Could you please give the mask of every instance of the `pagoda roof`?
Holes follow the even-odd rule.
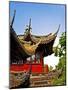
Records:
[[[45,45],[44,48],[47,44],[48,46],[52,45],[50,46],[52,47],[56,37],[59,30],[59,27],[57,31],[57,32],[53,34],[53,33],[48,34],[48,35],[41,36],[31,35],[31,33],[29,39],[30,37],[30,41],[28,41],[24,40],[24,35],[17,35],[18,39],[19,38],[21,45],[22,43],[22,48],[24,45],[25,51],[28,51],[26,52],[30,55],[36,54],[35,53],[38,47],[39,49],[42,44],[42,48],[44,44]],[[26,38],[28,36],[27,34]],[[52,44],[50,44],[51,42]],[[53,48],[51,48],[51,49],[52,49]]]
[[[17,36],[20,40],[21,42],[25,44],[33,41],[35,44],[39,42],[40,40],[40,44],[44,44],[48,43],[52,40],[57,36],[54,32],[54,34],[52,33],[50,33],[50,34],[42,36],[32,35],[30,36],[31,40],[29,42],[25,40],[24,39],[24,35],[17,35]]]
[[[42,36],[32,35],[30,31],[31,31],[32,27],[31,29],[31,18],[30,20],[28,28],[26,29],[26,33],[25,33],[22,35],[17,35],[14,30],[12,26],[13,26],[14,19],[15,17],[15,12],[14,14],[11,25],[10,26],[10,35],[11,37],[10,38],[12,42],[10,43],[13,44],[9,46],[11,46],[11,51],[12,49],[14,50],[10,53],[14,56],[11,57],[15,57],[16,56],[12,54],[15,52],[16,54],[15,50],[16,51],[19,53],[15,55],[18,56],[20,56],[22,58],[26,58],[30,56],[35,54],[36,53],[40,51],[41,53],[43,51],[44,52],[44,56],[47,56],[53,53],[53,46],[55,39],[57,36],[58,31],[59,31],[60,25],[59,25],[58,29],[54,34],[52,33],[51,33],[47,35]]]

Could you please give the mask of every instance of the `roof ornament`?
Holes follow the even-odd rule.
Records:
[[[31,27],[31,19],[30,17],[29,24],[29,32],[32,28]]]
[[[26,28],[24,33],[26,34],[24,35],[30,34],[32,28],[31,27],[31,19],[30,17],[29,24],[30,25],[26,25]]]
[[[16,11],[17,10],[14,10],[14,14],[11,22],[10,27],[12,27],[14,22]]]
[[[41,38],[39,41],[39,42],[33,45],[28,46],[30,45],[26,46],[24,43],[24,47],[27,52],[31,55],[34,55],[35,51],[41,42]]]
[[[58,33],[60,28],[60,23],[59,26],[55,34],[56,36],[57,34]]]

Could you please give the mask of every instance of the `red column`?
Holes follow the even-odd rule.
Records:
[[[49,72],[49,68],[47,64],[44,66],[44,73],[48,73]]]
[[[42,72],[44,72],[44,66],[43,57],[43,53],[41,53],[40,59],[40,63],[42,68]]]

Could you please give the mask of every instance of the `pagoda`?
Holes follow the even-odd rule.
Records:
[[[56,32],[55,33],[51,33],[47,35],[41,36],[33,35],[31,32],[32,28],[31,27],[31,20],[30,18],[29,25],[27,25],[27,26],[24,33],[21,35],[17,35],[15,31],[14,32],[13,24],[15,16],[15,12],[10,26],[10,70],[13,71],[25,71],[27,72],[30,68],[31,66],[31,73],[40,73],[44,72],[44,63],[43,58],[47,56],[52,54],[53,52],[53,45],[55,40],[57,36],[58,30],[59,32],[60,24]]]

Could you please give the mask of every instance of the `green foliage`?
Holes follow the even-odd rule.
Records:
[[[65,63],[66,56],[64,56],[60,58],[59,61],[57,68],[58,69],[62,69],[60,68],[64,69],[66,65],[65,66],[66,62]]]
[[[61,46],[62,50],[66,50],[66,32],[63,32],[60,38],[59,43]]]
[[[53,67],[51,65],[49,68],[49,71],[52,71],[53,69]]]
[[[58,46],[57,46],[53,48],[53,50],[55,54],[55,56],[58,56]]]
[[[65,56],[63,57],[61,57],[59,61],[59,63],[56,68],[56,69],[60,70],[58,69],[62,69],[62,73],[61,74],[58,78],[54,78],[53,81],[53,85],[65,85],[66,83],[66,65],[65,58],[66,60]]]
[[[60,58],[62,54],[64,56],[66,53],[66,32],[63,32],[60,38],[59,43],[61,46],[59,54]],[[65,53],[63,53],[64,50]]]
[[[57,66],[56,65],[56,69],[59,69],[57,70],[62,69],[62,75],[61,73],[60,78],[59,76],[57,80],[57,78],[53,79],[53,85],[65,85],[66,83],[66,32],[63,32],[61,35],[60,40],[59,38],[59,43],[61,47],[59,49],[58,45],[54,50],[56,51],[54,51],[56,56],[57,56],[61,57],[59,58],[59,62]],[[63,54],[63,52],[64,52],[64,53]]]
[[[65,72],[63,71],[61,76],[57,78],[53,79],[53,85],[65,85],[66,83],[66,81]]]
[[[53,48],[53,50],[55,54],[55,56],[59,56],[60,57],[66,54],[66,36],[66,32],[63,32],[61,35],[60,39],[59,37],[59,42],[58,46]],[[60,44],[60,49],[59,47]],[[63,53],[64,51],[65,53]]]

